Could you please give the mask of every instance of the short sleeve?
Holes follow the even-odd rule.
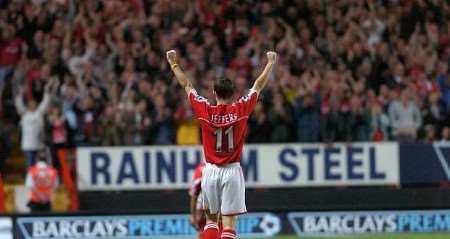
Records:
[[[206,98],[202,96],[198,95],[198,94],[195,90],[191,90],[189,94],[189,100],[194,112],[198,118],[206,118],[207,116],[207,109],[210,104]]]
[[[252,90],[250,90],[250,91],[247,95],[243,96],[239,99],[238,103],[241,108],[242,112],[247,116],[250,115],[254,108],[257,102],[258,98],[258,94],[256,91]]]

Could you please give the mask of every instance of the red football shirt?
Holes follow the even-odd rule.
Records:
[[[203,169],[205,165],[204,163],[200,163],[199,166],[198,164],[193,175],[192,183],[189,189],[189,195],[193,196],[196,195],[198,196],[200,194],[201,190],[201,182]]]
[[[15,38],[0,44],[0,65],[14,65],[18,63],[20,59],[21,48],[23,41],[19,38]]]
[[[196,90],[192,90],[189,95],[189,99],[195,113],[200,122],[202,133],[203,146],[206,162],[218,165],[223,165],[240,161],[247,129],[247,122],[250,115],[257,102],[258,95],[256,91],[251,91],[236,102],[228,105],[220,105],[214,106],[209,103],[207,99],[197,94]]]

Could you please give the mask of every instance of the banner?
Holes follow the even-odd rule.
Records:
[[[0,239],[13,239],[13,226],[12,219],[8,217],[0,217]]]
[[[395,233],[412,233],[435,232],[450,232],[450,210],[424,210],[420,211],[370,211],[348,212],[297,212],[288,214],[289,221],[295,232],[299,237],[312,236],[336,236],[341,235]]]
[[[73,238],[118,239],[167,238],[194,238],[197,233],[194,228],[190,225],[188,214],[175,214],[171,215],[145,215],[139,216],[135,215],[111,216],[77,216],[55,217],[20,217],[17,219],[16,238],[21,239],[69,239]],[[276,214],[268,213],[252,213],[240,216],[236,226],[237,232],[241,238],[250,237],[264,238],[274,236],[279,234],[281,230],[281,220]]]
[[[401,175],[401,184],[437,184],[450,181],[450,143],[445,143],[437,142],[432,144],[422,144],[418,143],[408,144],[401,144],[400,147],[401,165],[400,169]]]
[[[276,213],[266,212],[245,214],[239,217],[236,227],[239,238],[272,238],[278,235],[296,235],[300,238],[311,237],[321,237],[350,235],[356,237],[360,235],[412,233],[416,234],[425,233],[450,233],[450,210],[413,210],[409,211],[351,211],[329,212],[302,212]],[[79,215],[46,217],[33,216],[16,218],[14,239],[76,239],[80,238],[91,239],[185,239],[196,238],[197,231],[190,225],[189,214],[169,214],[165,215],[118,215],[84,216]],[[8,236],[0,238],[12,239],[10,230]]]
[[[357,143],[355,144],[335,144],[331,145],[317,144],[247,145],[244,150],[241,164],[246,181],[246,187],[303,187],[326,186],[354,186],[387,185],[399,184],[399,154],[398,143]],[[158,147],[82,147],[77,149],[77,157],[78,185],[80,190],[127,190],[184,189],[188,188],[194,170],[197,164],[203,160],[203,153],[200,146],[162,146]]]

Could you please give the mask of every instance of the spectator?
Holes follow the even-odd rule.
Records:
[[[191,145],[200,144],[200,138],[199,123],[195,118],[193,114],[192,108],[188,104],[187,100],[184,100],[183,105],[181,105],[175,113],[174,117],[178,125],[176,136],[176,141],[178,145]]]
[[[149,131],[151,126],[151,120],[150,116],[147,112],[147,102],[144,100],[142,100],[137,103],[137,105],[135,109],[134,118],[135,120],[133,126],[134,124],[134,144],[137,145],[147,144],[149,143],[148,136],[150,133]]]
[[[70,127],[68,123],[65,119],[61,109],[59,106],[52,106],[49,111],[46,122],[48,144],[50,148],[51,155],[53,166],[60,170],[60,167],[58,153],[59,150],[64,149],[71,145],[71,132]]]
[[[35,157],[38,151],[43,150],[45,146],[44,141],[44,115],[46,111],[50,101],[50,92],[52,88],[55,84],[54,81],[48,81],[45,87],[45,93],[42,102],[38,105],[34,99],[28,100],[26,108],[23,102],[23,92],[20,90],[16,97],[16,108],[18,112],[21,116],[20,124],[21,128],[21,147],[25,155],[26,159],[26,165],[29,169],[35,162]]]
[[[11,75],[15,67],[19,62],[19,61],[26,51],[26,45],[21,38],[17,36],[16,32],[16,28],[13,24],[7,23],[2,19],[0,24],[0,28],[2,33],[0,40],[0,113],[2,110],[3,102],[2,104],[4,86],[5,88],[7,78]]]
[[[405,74],[404,65],[401,63],[396,63],[392,68],[392,72],[389,76],[387,82],[387,86],[391,87],[389,88],[404,87],[405,85]]]
[[[93,97],[90,95],[88,95],[83,98],[79,99],[75,109],[77,113],[76,113],[78,117],[77,122],[78,127],[77,138],[76,140],[80,143],[86,145],[94,145],[99,142],[99,137],[98,139],[99,134],[98,130],[100,110],[101,107],[100,104],[95,104]]]
[[[269,124],[273,126],[272,130],[270,142],[292,142],[295,137],[295,133],[291,129],[296,126],[293,121],[293,110],[291,106],[287,100],[279,91],[275,91],[275,93],[272,98],[272,105],[268,114],[268,118]]]
[[[423,141],[426,143],[432,143],[436,140],[436,136],[435,127],[432,125],[425,125],[424,130],[425,128],[425,136]]]
[[[434,92],[430,94],[429,94],[426,101],[422,111],[423,119],[423,123],[424,125],[428,125],[440,127],[442,125],[445,115],[445,107],[440,99],[440,95],[438,92]]]
[[[316,93],[309,92],[304,95],[298,97],[295,107],[296,112],[297,130],[297,140],[300,142],[318,142],[320,134],[320,96]]]
[[[0,173],[4,173],[4,167],[6,163],[7,159],[8,160],[11,149],[11,142],[9,136],[9,135],[6,130],[6,128],[2,123],[0,120]]]
[[[446,127],[448,126],[444,127],[443,128],[441,132],[441,137],[440,141],[443,142],[450,142],[450,127]]]
[[[382,109],[381,105],[377,103],[376,103],[371,106],[370,124],[370,140],[377,141],[384,141],[389,140],[390,136],[390,131],[389,133],[390,125],[390,121],[388,116]]]
[[[241,96],[249,81],[260,70],[255,68],[264,49],[276,49],[280,60],[272,81],[263,93],[264,101],[260,111],[249,121],[250,127],[262,135],[249,135],[251,140],[262,142],[297,141],[351,141],[378,138],[388,139],[389,129],[392,123],[393,133],[399,133],[399,118],[387,125],[376,121],[393,109],[401,109],[395,95],[404,88],[417,92],[415,105],[425,113],[421,120],[435,127],[436,132],[450,120],[450,88],[448,66],[450,55],[450,44],[447,22],[449,5],[447,1],[422,1],[411,10],[411,5],[396,1],[372,1],[355,5],[349,1],[213,1],[111,1],[107,0],[85,1],[66,0],[62,1],[4,1],[0,21],[2,36],[0,42],[0,87],[5,104],[0,119],[14,119],[12,110],[8,107],[19,85],[26,91],[26,100],[41,99],[44,94],[44,84],[51,78],[58,78],[62,86],[53,99],[61,103],[64,119],[74,132],[74,143],[87,145],[150,144],[173,144],[178,142],[184,124],[181,104],[183,94],[169,78],[169,67],[162,59],[164,50],[177,47],[181,55],[180,63],[195,81],[199,91],[211,92],[211,78],[224,77],[234,79]],[[431,122],[437,111],[428,109],[427,99],[439,90],[440,121]],[[408,135],[416,135],[417,140],[423,140],[423,127],[419,134],[415,125]],[[375,102],[381,104],[381,111],[369,109]],[[292,136],[285,132],[294,127],[299,131]],[[360,102],[353,105],[354,97]]]
[[[418,107],[415,102],[414,102],[408,89],[404,89],[401,93],[400,98],[392,102],[389,107],[389,114],[392,125],[393,130],[393,134],[397,140],[402,141],[407,141],[409,142],[415,140],[417,136],[417,130],[422,126],[422,120],[420,112]]]
[[[121,145],[120,132],[119,124],[120,120],[120,116],[118,112],[116,112],[116,109],[110,104],[108,104],[105,109],[104,116],[102,117],[100,125],[101,125],[101,129],[103,130],[102,135],[102,145]]]
[[[154,143],[158,145],[165,145],[170,144],[174,141],[172,140],[173,136],[173,128],[172,124],[173,122],[171,117],[172,113],[170,109],[166,104],[165,98],[161,95],[157,95],[154,104],[155,104],[155,108],[153,112],[152,122],[154,122],[153,126],[151,130],[154,134]]]
[[[37,162],[32,167],[28,169],[26,179],[26,186],[30,193],[30,199],[28,205],[32,213],[39,212],[50,212],[52,205],[52,193],[57,187],[59,183],[58,174],[56,170],[50,165],[48,163],[44,153],[41,152],[37,157],[38,158]]]
[[[450,78],[448,75],[448,67],[447,63],[441,62],[439,65],[439,73],[437,77],[437,78],[443,101],[445,103],[446,111],[449,112],[450,110]]]
[[[351,110],[349,114],[350,115],[346,124],[349,128],[347,129],[351,132],[350,134],[351,136],[350,141],[365,141],[369,140],[370,127],[369,122],[369,116],[367,112],[363,107],[360,98],[356,96],[353,96],[350,103],[351,105]]]
[[[339,103],[335,97],[331,97],[327,102],[327,106],[323,106],[322,109],[321,126],[321,130],[322,140],[325,142],[332,142],[340,140],[340,135],[342,131],[343,124],[341,115],[339,109]]]
[[[250,126],[248,138],[248,141],[254,143],[264,142],[268,142],[270,141],[270,137],[272,130],[272,128],[268,119],[267,113],[265,111],[265,106],[260,100],[256,105],[252,114],[249,121],[250,122]]]

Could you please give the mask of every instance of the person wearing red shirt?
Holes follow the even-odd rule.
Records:
[[[192,84],[178,64],[175,50],[171,50],[166,53],[168,62],[178,82],[185,90],[196,116],[200,123],[202,134],[202,139],[206,165],[203,171],[201,187],[202,191],[202,202],[206,217],[206,223],[203,234],[205,239],[236,239],[236,216],[246,213],[244,179],[240,163],[242,151],[247,129],[247,121],[257,102],[258,96],[266,84],[268,80],[276,61],[276,53],[271,51],[267,52],[267,63],[262,73],[256,80],[249,93],[237,101],[233,101],[234,83],[228,79],[218,79],[214,84],[214,89],[217,105],[210,104],[208,100],[197,93]],[[220,213],[224,229],[219,238],[219,227],[217,222]]]
[[[239,48],[237,52],[237,56],[235,58],[234,57],[230,63],[229,68],[232,69],[238,73],[238,75],[242,76],[246,79],[251,73],[252,69],[252,65],[250,61],[247,57],[247,54],[245,48],[241,47],[242,48]]]
[[[202,162],[197,165],[194,173],[191,185],[189,189],[190,201],[190,210],[191,214],[190,221],[193,226],[198,232],[198,239],[204,239],[203,233],[206,222],[206,218],[205,211],[203,208],[201,183],[202,181],[202,173],[206,163]],[[223,228],[222,224],[219,220],[218,224],[219,228],[219,232],[221,232]]]
[[[190,222],[195,228],[198,232],[198,238],[201,239],[203,238],[203,229],[205,225],[206,220],[202,204],[201,195],[201,189],[202,173],[205,165],[202,161],[202,163],[198,164],[195,170],[190,188],[189,187],[190,203],[190,209],[191,215]]]
[[[19,61],[22,55],[25,51],[25,45],[22,39],[16,36],[16,31],[14,25],[10,24],[1,24],[2,35],[0,41],[0,112],[2,109],[2,98],[3,90],[5,85],[5,81]]]

